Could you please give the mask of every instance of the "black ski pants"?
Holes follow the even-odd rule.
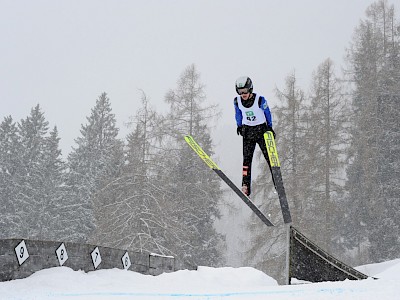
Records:
[[[243,135],[243,169],[242,186],[247,185],[248,195],[252,194],[251,193],[251,176],[252,162],[256,145],[257,143],[261,150],[263,155],[266,160],[270,170],[272,179],[274,181],[272,174],[272,171],[265,142],[263,134],[268,130],[266,123],[260,125],[252,126],[248,126],[244,125],[242,133]]]

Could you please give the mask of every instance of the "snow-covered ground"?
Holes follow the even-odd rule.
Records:
[[[27,278],[0,283],[0,300],[29,299],[83,299],[87,300],[96,299],[158,299],[213,299],[305,299],[309,300],[318,299],[331,299],[352,300],[357,299],[370,300],[400,299],[400,259],[379,264],[362,266],[357,269],[379,279],[375,280],[371,278],[360,281],[329,282],[286,286],[279,286],[276,281],[267,275],[253,268],[219,268],[199,267],[198,271],[190,271],[186,270],[155,276],[143,275],[130,271],[115,269],[90,272],[76,271],[66,267],[58,267],[40,271]]]

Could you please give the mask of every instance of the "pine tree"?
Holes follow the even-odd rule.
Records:
[[[146,96],[143,92],[142,99],[142,106],[132,119],[133,131],[128,135],[125,156],[126,160],[125,165],[119,177],[108,185],[102,192],[100,196],[103,202],[109,198],[108,204],[97,208],[100,220],[95,239],[105,245],[143,252],[157,253],[165,255],[173,254],[169,251],[166,241],[165,225],[165,215],[169,215],[165,205],[163,192],[158,185],[155,169],[157,169],[157,144],[160,132],[160,118],[150,106]]]
[[[16,179],[19,170],[20,162],[19,150],[18,146],[19,144],[18,129],[11,116],[5,117],[0,126],[0,202],[2,208],[0,212],[0,222],[2,230],[0,234],[2,238],[9,238],[21,235],[18,229],[22,223],[17,213],[19,211],[18,206],[16,201],[18,192],[18,187]]]
[[[39,237],[44,240],[59,240],[59,232],[64,230],[64,228],[60,227],[60,211],[62,208],[66,197],[64,189],[65,173],[65,163],[61,157],[61,151],[59,148],[59,143],[60,139],[58,136],[58,132],[57,127],[54,127],[49,136],[45,138],[43,150],[43,162],[42,171],[45,177],[42,196],[42,203],[39,210],[40,214],[43,219],[43,224],[40,230]]]
[[[123,165],[123,142],[117,138],[118,132],[115,117],[112,113],[110,101],[106,93],[102,93],[98,98],[90,116],[87,119],[88,123],[81,128],[81,136],[76,139],[77,147],[75,147],[68,157],[68,164],[67,189],[69,196],[64,203],[63,212],[64,227],[66,230],[63,237],[68,240],[86,242],[94,232],[96,225],[96,220],[95,209],[108,203],[100,203],[98,200],[103,188],[118,176]]]
[[[374,20],[378,20],[378,27],[377,32],[381,31],[382,67],[378,81],[377,112],[377,137],[376,141],[378,149],[381,149],[377,159],[378,166],[377,175],[377,181],[380,193],[378,199],[380,206],[376,211],[381,225],[373,228],[370,235],[371,249],[371,256],[374,261],[387,260],[397,258],[400,251],[400,238],[398,234],[400,230],[400,155],[400,141],[399,139],[400,125],[399,121],[400,113],[399,105],[400,101],[400,30],[400,23],[396,20],[393,6],[388,6],[387,1],[380,1],[376,5],[372,5],[368,13]]]
[[[19,147],[21,162],[17,182],[19,186],[16,204],[22,212],[19,214],[21,221],[20,229],[23,237],[32,238],[36,238],[40,237],[40,233],[44,225],[43,223],[44,219],[40,212],[43,205],[43,200],[42,196],[46,179],[43,169],[45,156],[43,154],[45,145],[46,135],[48,131],[48,124],[38,104],[36,107],[31,110],[31,114],[25,119],[21,120],[18,129],[20,140]]]
[[[2,124],[1,144],[2,170],[1,175],[3,179],[2,194],[5,198],[3,200],[6,208],[3,222],[8,222],[10,227],[6,235],[14,237],[22,237],[42,239],[51,239],[50,233],[54,228],[54,223],[50,224],[50,220],[56,220],[55,210],[51,210],[51,202],[56,199],[55,195],[61,195],[63,165],[58,148],[58,140],[56,128],[48,137],[48,124],[39,105],[31,110],[31,114],[17,125],[13,123],[11,117],[6,118]]]
[[[387,1],[382,0],[371,5],[367,10],[367,19],[360,22],[355,34],[352,46],[348,52],[350,78],[354,83],[354,94],[352,103],[354,111],[354,125],[352,129],[352,136],[347,188],[349,193],[349,206],[351,210],[353,219],[358,220],[353,224],[355,232],[359,233],[354,239],[361,255],[362,250],[369,246],[369,258],[367,253],[360,262],[377,261],[393,258],[399,253],[399,201],[398,197],[399,177],[398,161],[399,141],[396,137],[399,131],[398,118],[398,103],[400,86],[399,73],[400,41],[398,29],[399,24],[396,20],[393,6],[388,6]]]
[[[48,135],[48,124],[39,105],[31,110],[30,115],[18,124],[13,123],[12,118],[8,116],[1,125],[0,138],[0,150],[1,170],[0,174],[2,178],[0,187],[1,191],[0,195],[4,207],[2,220],[3,224],[7,224],[3,233],[6,237],[21,237],[41,239],[53,239],[57,237],[54,232],[58,223],[55,203],[62,199],[63,170],[63,163],[60,157],[61,153],[58,147],[59,138],[56,128]]]

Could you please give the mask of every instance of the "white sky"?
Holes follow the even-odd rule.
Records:
[[[216,136],[216,142],[225,145],[220,147],[238,147],[235,158],[241,159],[241,140],[236,137],[232,100],[235,95],[234,84],[237,77],[247,75],[253,79],[255,90],[264,95],[273,106],[277,101],[273,92],[275,87],[283,88],[285,77],[295,69],[299,80],[299,84],[308,89],[311,73],[322,62],[329,57],[336,63],[339,70],[347,47],[361,18],[365,18],[365,9],[375,1],[369,0],[240,0],[148,0],[144,1],[112,0],[0,0],[0,118],[11,114],[15,121],[25,118],[36,104],[40,104],[51,127],[57,125],[64,155],[69,152],[97,98],[104,90],[109,96],[122,133],[127,133],[124,125],[140,106],[141,92],[137,89],[143,89],[156,109],[161,112],[165,110],[164,95],[169,89],[174,88],[181,73],[189,65],[194,63],[201,75],[201,80],[206,86],[206,93],[210,103],[219,103],[223,114]]]

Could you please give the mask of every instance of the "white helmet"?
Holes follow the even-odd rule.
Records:
[[[252,93],[253,89],[253,86],[252,81],[249,77],[245,76],[244,76],[237,78],[235,85],[236,91],[239,95],[239,89],[243,89],[247,88],[249,91],[249,93]]]

